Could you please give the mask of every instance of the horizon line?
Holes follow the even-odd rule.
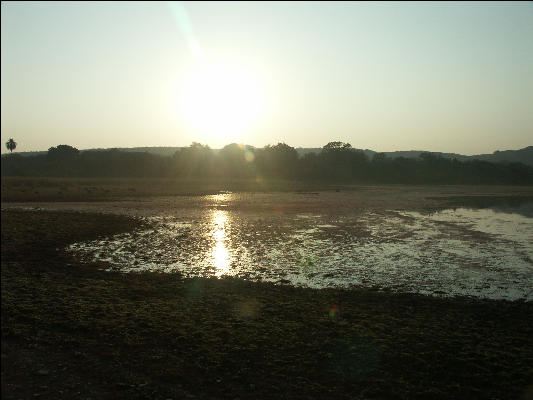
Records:
[[[368,148],[363,149],[363,148],[352,147],[354,150],[369,151],[376,153],[414,152],[422,152],[448,154],[455,154],[463,156],[473,156],[491,154],[498,152],[523,150],[533,146],[532,144],[524,147],[516,149],[507,149],[501,150],[499,149],[495,150],[490,153],[481,153],[465,154],[453,152],[448,152],[416,149],[404,150],[382,151],[373,150]],[[152,149],[161,148],[186,148],[191,146],[187,145],[185,146],[144,146],[122,147],[97,147],[78,149],[80,151],[103,150],[148,148]],[[44,153],[48,152],[48,148],[44,150],[30,150],[18,151],[14,153]],[[299,146],[297,147],[288,145],[296,149],[312,149],[321,150],[323,146],[319,147],[307,147]],[[12,153],[2,148],[1,155],[7,155]],[[249,146],[256,149],[260,149],[266,147],[267,145],[260,147],[244,144],[245,146]],[[221,150],[224,146],[220,148],[214,148],[210,147],[211,150]],[[283,142],[277,142],[280,143],[287,143]],[[232,142],[227,145],[233,144]],[[206,144],[201,143],[202,145]],[[57,145],[52,147],[59,146]]]

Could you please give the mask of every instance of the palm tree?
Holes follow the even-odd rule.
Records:
[[[17,144],[13,139],[14,138],[10,138],[9,141],[6,142],[6,146],[8,150],[12,153],[12,151],[16,148]]]

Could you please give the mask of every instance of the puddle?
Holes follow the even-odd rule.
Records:
[[[506,212],[492,208],[476,209],[460,208],[444,210],[430,214],[418,212],[386,210],[349,212],[333,215],[310,213],[281,214],[274,212],[243,212],[233,207],[228,194],[212,195],[215,206],[188,210],[177,210],[164,216],[152,215],[146,217],[153,227],[149,230],[120,235],[105,240],[74,244],[68,249],[83,261],[106,261],[111,269],[125,272],[146,271],[179,272],[186,276],[229,276],[316,288],[334,288],[373,287],[389,290],[446,296],[461,295],[483,298],[517,300],[533,300],[533,219],[522,212]],[[253,204],[253,195],[245,200]]]
[[[526,217],[533,218],[533,196],[485,196],[465,196],[445,197],[440,199],[443,200],[448,204],[450,209],[467,209],[474,210],[487,209],[498,213],[517,214]]]
[[[527,206],[520,209],[512,208],[503,208],[472,209],[466,208],[448,209],[430,215],[429,217],[434,221],[449,222],[463,226],[470,229],[514,241],[521,242],[525,240],[529,242],[533,241],[533,234],[531,227],[533,216],[527,216]],[[405,213],[420,219],[423,215],[419,213]]]

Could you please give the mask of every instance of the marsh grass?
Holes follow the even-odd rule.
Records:
[[[335,190],[336,186],[326,182],[309,183],[281,180],[249,180],[243,179],[227,180],[189,179],[139,178],[96,179],[88,178],[59,178],[1,177],[1,200],[7,202],[56,201],[96,201],[157,196],[198,195],[216,194],[225,191],[253,192],[292,191],[307,192],[319,189],[328,189]]]
[[[185,398],[272,399],[287,398],[414,399],[521,398],[532,382],[533,348],[533,307],[532,303],[472,300],[464,298],[446,299],[363,290],[316,290],[230,279],[182,279],[179,275],[150,273],[130,274],[107,273],[100,270],[101,265],[78,265],[62,251],[67,244],[140,228],[141,221],[119,216],[60,212],[36,212],[9,210],[2,213],[2,398]]]

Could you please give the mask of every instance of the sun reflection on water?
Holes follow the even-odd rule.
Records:
[[[230,262],[229,253],[226,244],[227,239],[226,234],[226,226],[228,219],[227,212],[223,210],[217,210],[213,212],[212,222],[214,227],[213,230],[213,236],[215,243],[212,249],[212,255],[213,265],[215,268],[215,276],[219,277],[227,273],[230,267]]]

